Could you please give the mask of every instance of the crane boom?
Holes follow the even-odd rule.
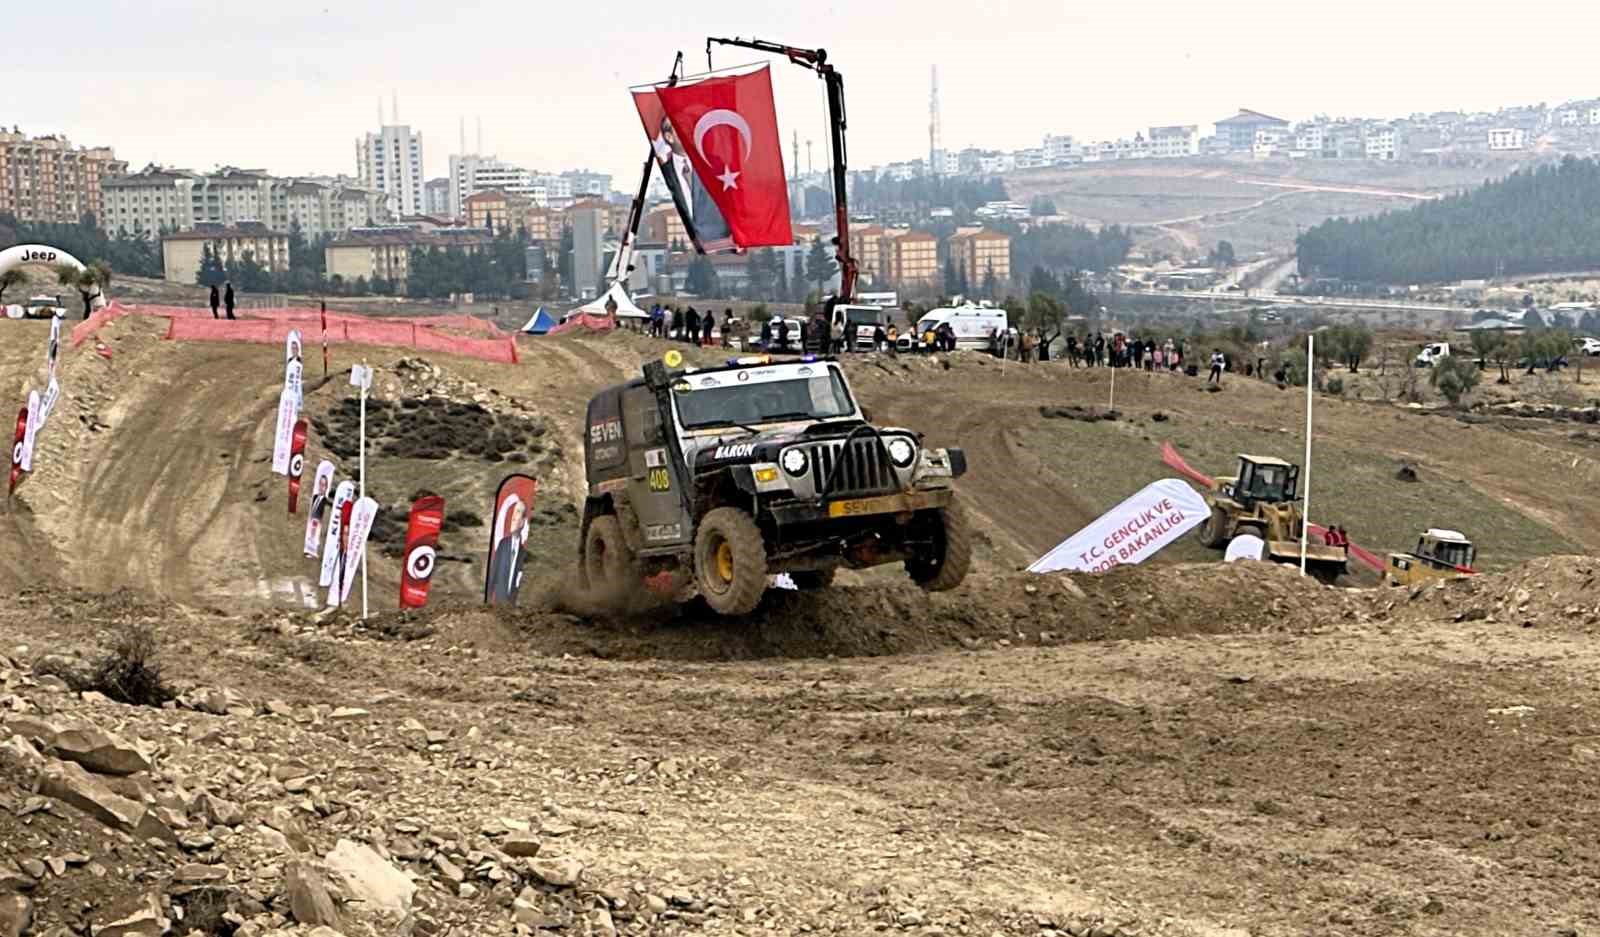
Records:
[[[836,256],[841,270],[841,287],[838,299],[842,302],[852,301],[858,276],[857,262],[851,253],[849,239],[847,154],[846,147],[846,120],[842,75],[827,60],[827,50],[794,47],[768,41],[737,38],[707,38],[708,59],[712,44],[740,47],[784,56],[793,63],[813,71],[824,80],[828,100],[836,224]]]

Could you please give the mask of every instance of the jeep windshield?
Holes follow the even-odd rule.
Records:
[[[795,420],[825,420],[853,415],[855,408],[843,378],[835,368],[826,367],[814,374],[798,373],[812,369],[757,369],[685,375],[674,387],[673,395],[680,423],[685,430],[719,427],[735,427],[747,429],[756,424]]]

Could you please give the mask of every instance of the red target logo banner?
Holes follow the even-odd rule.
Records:
[[[515,605],[522,578],[521,570],[529,532],[528,525],[532,512],[537,489],[537,480],[523,474],[512,474],[503,479],[497,493],[490,528],[489,554],[486,565],[485,604]]]
[[[294,423],[292,433],[288,477],[288,512],[292,515],[297,513],[298,499],[301,486],[305,459],[304,452],[309,431],[306,419],[299,419]]]
[[[411,507],[406,538],[400,595],[400,608],[423,608],[426,604],[432,577],[437,561],[437,547],[444,517],[444,499],[436,495],[427,495],[416,500]]]
[[[14,491],[23,473],[22,460],[24,445],[29,419],[29,408],[23,407],[19,412],[17,420],[13,447],[11,451],[11,466],[9,478],[8,494]]]

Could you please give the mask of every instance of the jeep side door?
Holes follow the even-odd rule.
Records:
[[[675,436],[670,425],[664,425],[654,395],[647,387],[629,387],[623,394],[624,427],[627,438],[628,462],[628,498],[637,516],[643,550],[677,547],[689,542],[694,534],[692,522],[684,507],[684,480],[670,454],[670,447],[675,444]]]

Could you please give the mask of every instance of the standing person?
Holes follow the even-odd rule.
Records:
[[[1143,365],[1144,349],[1144,344],[1142,340],[1135,339],[1132,345],[1132,353],[1133,367],[1136,369],[1142,369]]]
[[[212,284],[209,293],[209,304],[213,315],[213,319],[220,319],[219,308],[221,300],[219,291],[216,284]]]
[[[1066,341],[1066,353],[1069,366],[1075,368],[1079,365],[1078,356],[1078,344],[1076,336],[1068,335]]]
[[[888,351],[892,354],[897,354],[897,342],[899,335],[899,331],[897,326],[891,323],[886,332],[886,339],[888,347]]]
[[[1095,338],[1094,353],[1094,363],[1096,367],[1104,366],[1105,362],[1106,342],[1103,333],[1097,333]]]
[[[693,306],[689,306],[685,315],[685,328],[682,340],[688,343],[697,343],[699,339],[700,317],[698,312]]]
[[[834,319],[827,317],[819,317],[817,324],[820,340],[819,346],[822,354],[831,354],[834,350]]]
[[[776,339],[778,350],[784,352],[788,352],[789,326],[787,320],[783,318],[779,318],[776,328]]]
[[[1175,368],[1175,360],[1174,343],[1170,337],[1164,342],[1163,349],[1163,358],[1169,371]]]
[[[714,339],[715,321],[714,312],[708,310],[704,317],[702,325],[703,339],[703,345],[707,347],[714,347]],[[727,316],[731,319],[731,309],[727,309]]]
[[[1152,372],[1155,370],[1155,363],[1156,345],[1152,337],[1146,340],[1145,347],[1146,370]]]
[[[760,344],[763,351],[770,351],[773,339],[771,318],[761,322],[759,337]]]
[[[234,313],[236,301],[234,289],[230,280],[225,284],[224,303],[226,310],[226,317],[229,321],[235,319]]]
[[[1208,384],[1214,383],[1220,386],[1226,359],[1222,352],[1218,349],[1214,348],[1210,361],[1211,367],[1208,379]]]
[[[881,323],[874,326],[873,347],[875,351],[882,351],[886,342],[886,334],[883,326]]]

